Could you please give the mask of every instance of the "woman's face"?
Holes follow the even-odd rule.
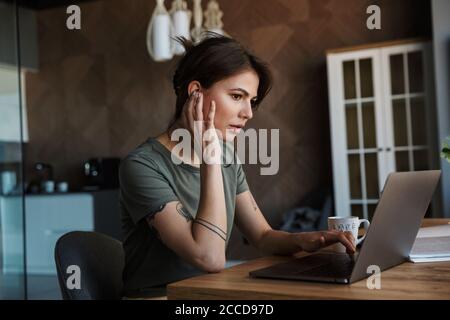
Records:
[[[252,70],[246,70],[217,82],[208,89],[202,89],[203,95],[203,114],[205,119],[209,112],[211,101],[215,101],[216,109],[214,125],[218,132],[220,138],[227,141],[232,141],[239,132],[245,125],[247,121],[253,117],[253,112],[252,107],[256,101],[259,82],[259,78],[256,72]]]

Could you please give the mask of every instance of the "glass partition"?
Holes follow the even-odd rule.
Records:
[[[24,233],[23,159],[22,148],[24,130],[21,97],[22,76],[18,54],[17,20],[15,0],[8,3],[0,2],[0,132],[0,299],[26,299],[26,291]]]

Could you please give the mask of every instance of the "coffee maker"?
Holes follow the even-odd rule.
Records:
[[[40,193],[45,191],[43,187],[45,182],[53,181],[53,167],[50,163],[36,162],[33,167],[32,178],[30,182],[26,188],[26,193]]]
[[[85,162],[84,165],[85,187],[82,189],[89,190],[112,189],[117,189],[119,186],[118,169],[119,171],[120,158],[91,158]]]

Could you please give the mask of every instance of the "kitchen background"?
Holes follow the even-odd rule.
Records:
[[[22,126],[22,135],[16,134],[17,139],[0,139],[0,171],[15,171],[17,177],[16,194],[26,191],[24,198],[25,214],[14,222],[16,226],[28,226],[27,232],[14,231],[25,239],[16,243],[15,255],[26,257],[18,262],[24,276],[9,283],[15,291],[3,291],[0,297],[60,298],[52,258],[54,241],[63,232],[72,229],[95,229],[121,239],[117,202],[118,192],[116,179],[105,180],[117,169],[118,160],[147,138],[162,132],[173,115],[175,102],[170,80],[179,57],[166,62],[154,62],[147,52],[145,38],[148,24],[156,1],[142,0],[98,0],[94,1],[75,1],[81,8],[81,30],[66,29],[66,7],[74,1],[23,1],[19,26],[22,79],[19,89],[18,59],[9,60],[0,54],[0,64],[13,71],[11,83],[15,90],[17,106],[22,105],[22,117],[13,124],[0,114],[0,125],[9,128]],[[429,0],[319,0],[274,0],[266,1],[244,0],[219,1],[223,16],[224,29],[270,64],[274,77],[273,89],[248,126],[256,128],[280,129],[280,170],[276,176],[260,176],[258,165],[245,165],[247,180],[258,204],[273,227],[279,227],[284,213],[301,205],[309,195],[331,193],[333,183],[326,59],[325,51],[329,49],[409,38],[434,39],[440,30],[434,26],[436,11]],[[257,256],[258,252],[247,246],[236,230],[228,251],[229,259],[239,260]],[[382,15],[382,30],[369,30],[366,26],[366,8],[373,4],[379,5]],[[13,35],[15,25],[12,19],[9,25],[10,35],[1,30],[0,36],[11,41],[15,58],[19,49]],[[1,1],[1,11],[14,17],[14,1]],[[39,231],[52,238],[32,244],[33,235],[39,239]],[[58,208],[65,213],[63,218],[48,208]],[[9,251],[8,242],[3,239],[3,256]],[[448,8],[442,1],[436,1],[436,5]],[[37,227],[42,229],[24,238]],[[438,76],[448,78],[448,71]],[[23,211],[19,203],[16,212]],[[449,58],[437,55],[446,62]],[[21,116],[17,107],[15,116]],[[3,271],[7,267],[3,258]],[[49,180],[55,183],[41,184]]]
[[[31,175],[35,161],[53,164],[55,180],[67,180],[73,189],[83,187],[82,162],[91,157],[122,157],[146,138],[164,131],[173,114],[175,101],[171,81],[177,58],[165,63],[152,62],[145,46],[146,30],[155,2],[146,0],[120,1],[114,0],[81,3],[82,27],[80,31],[69,31],[64,27],[67,16],[64,7],[37,11],[37,27],[39,43],[39,71],[26,75],[26,93],[30,140],[25,149],[26,157],[25,161],[27,176]],[[382,1],[383,25],[382,30],[372,31],[365,28],[366,17],[365,10],[373,1],[278,1],[230,0],[219,3],[224,14],[223,20],[226,31],[241,41],[269,63],[274,73],[274,88],[249,125],[256,128],[280,128],[280,172],[273,176],[260,176],[257,166],[246,167],[247,179],[257,200],[271,222],[280,223],[280,213],[294,206],[308,192],[331,185],[330,131],[329,127],[325,54],[326,49],[386,40],[420,37],[431,37],[430,3],[426,1]]]

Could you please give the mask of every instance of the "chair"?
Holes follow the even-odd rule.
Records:
[[[117,300],[122,298],[122,273],[124,266],[124,254],[121,242],[103,234],[95,232],[78,231],[74,231],[65,234],[59,238],[55,246],[55,260],[58,278],[63,300]],[[79,267],[81,278],[80,289],[69,289],[66,285],[67,281],[74,273],[69,266],[74,265]]]

